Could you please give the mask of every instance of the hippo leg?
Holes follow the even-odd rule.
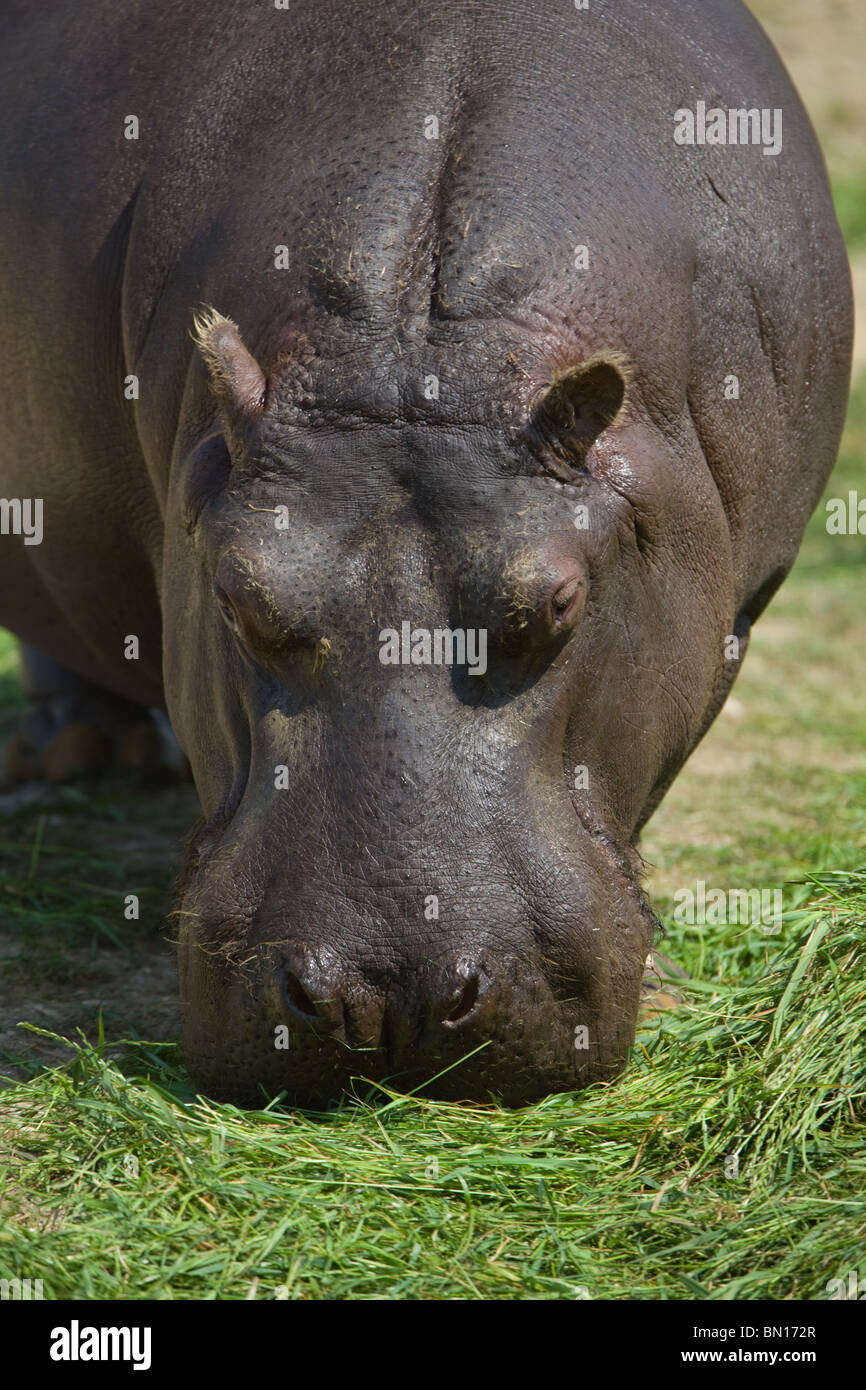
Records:
[[[10,781],[37,779],[58,783],[124,769],[146,772],[164,769],[183,760],[178,748],[172,751],[173,736],[163,716],[100,687],[59,664],[33,646],[21,642],[20,647],[21,676],[29,707],[5,749],[3,772]]]

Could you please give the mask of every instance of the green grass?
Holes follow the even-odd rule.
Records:
[[[866,1033],[866,873],[814,878],[805,905],[789,915],[786,943],[773,951],[759,934],[705,960],[706,972],[689,987],[690,1004],[645,1036],[629,1075],[618,1085],[551,1099],[517,1113],[400,1098],[348,1105],[332,1116],[241,1112],[230,1107],[183,1102],[184,1079],[171,1052],[140,1045],[125,1050],[125,1072],[90,1046],[76,1046],[70,1064],[7,1095],[7,1125],[15,1151],[5,1170],[6,1221],[0,1229],[0,1260],[7,1277],[42,1278],[47,1297],[140,1298],[652,1298],[827,1298],[826,1283],[862,1266],[866,1213],[866,1153],[856,1126],[866,1099],[863,1038]]]
[[[833,182],[833,194],[838,218],[850,255],[862,252],[866,245],[866,170],[862,170],[856,175],[837,177]]]
[[[691,972],[682,1007],[642,1032],[627,1074],[615,1085],[509,1112],[358,1091],[359,1101],[327,1115],[246,1111],[194,1101],[168,1024],[152,1032],[149,977],[135,974],[153,962],[177,845],[195,810],[189,789],[151,794],[121,786],[66,790],[6,807],[0,821],[0,949],[6,998],[37,1023],[37,1001],[46,1001],[51,1028],[5,1037],[0,1054],[17,1079],[0,1092],[0,1278],[42,1278],[47,1298],[170,1298],[821,1299],[831,1279],[866,1274],[866,1154],[862,1140],[866,1023],[866,643],[863,616],[865,538],[828,536],[823,502],[812,519],[794,572],[759,624],[732,700],[648,826],[643,844],[654,902],[669,927],[664,949]],[[700,879],[721,887],[784,886],[785,921],[778,937],[736,926],[688,927],[672,923],[674,893]],[[825,496],[866,495],[866,375],[854,392],[840,459]],[[853,250],[866,244],[864,180],[834,184],[842,224]],[[21,706],[11,637],[0,632],[0,736]],[[141,920],[126,922],[121,904],[129,891],[141,897]]]
[[[0,629],[0,717],[19,711],[25,705],[18,678],[17,661],[17,645],[10,634]]]
[[[97,789],[68,786],[53,790],[49,804],[25,804],[17,814],[0,818],[0,924],[13,928],[29,961],[37,954],[40,966],[56,984],[68,977],[62,955],[54,971],[49,950],[88,946],[92,950],[109,943],[128,955],[144,930],[158,931],[170,906],[162,829],[179,837],[189,822],[184,814],[194,807],[193,797],[176,792],[147,796],[119,784]],[[124,899],[132,892],[139,898],[139,919],[129,921],[123,914]],[[117,842],[126,843],[127,854],[117,855]],[[159,827],[148,825],[158,816],[162,823]]]

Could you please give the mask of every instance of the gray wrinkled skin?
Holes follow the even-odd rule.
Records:
[[[283,1089],[293,1103],[323,1105],[364,1075],[408,1088],[452,1067],[425,1094],[521,1102],[617,1075],[632,1040],[653,919],[640,894],[636,834],[725,700],[756,618],[786,574],[835,456],[846,400],[851,331],[849,274],[814,135],[782,67],[754,21],[736,0],[622,0],[578,13],[569,4],[323,0],[285,12],[262,6],[51,1],[6,5],[0,22],[4,264],[15,268],[0,281],[0,491],[46,498],[44,544],[0,543],[0,621],[64,665],[131,701],[165,706],[194,771],[204,818],[191,837],[177,899],[185,1053],[196,1081],[211,1095],[252,1104]],[[783,109],[784,148],[676,146],[673,112],[697,102]],[[488,672],[379,662],[379,631],[402,623],[487,630]],[[241,329],[206,365],[191,338],[194,308],[209,304]],[[549,384],[575,369],[578,399],[553,408]],[[141,637],[140,661],[122,658],[127,633]],[[139,139],[123,138],[127,115],[139,116]],[[724,399],[727,374],[739,378],[740,399]],[[727,635],[740,636],[739,660],[724,656]],[[139,377],[139,399],[123,397],[128,375]]]

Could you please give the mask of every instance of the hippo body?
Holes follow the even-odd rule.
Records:
[[[42,543],[0,535],[0,620],[27,644],[48,696],[53,680],[128,708],[165,707],[194,773],[203,814],[188,843],[177,899],[185,1052],[194,1077],[209,1093],[246,1104],[283,1091],[292,1104],[324,1105],[365,1076],[445,1096],[520,1102],[615,1076],[627,1059],[655,920],[640,891],[639,830],[726,699],[756,619],[788,571],[835,457],[847,396],[852,314],[847,264],[814,134],[774,49],[739,0],[507,5],[486,0],[325,0],[288,6],[50,0],[36,7],[18,0],[0,18],[2,208],[0,302],[0,494],[44,501]],[[708,139],[707,110],[769,112],[777,150],[737,116]],[[485,670],[471,667],[454,634],[484,634]]]

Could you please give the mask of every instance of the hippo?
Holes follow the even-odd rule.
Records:
[[[267,4],[12,0],[0,20],[3,275],[0,285],[0,621],[19,637],[30,708],[6,762],[11,775],[58,777],[128,759],[163,710],[189,763],[202,810],[185,847],[175,909],[184,1057],[200,1092],[235,1104],[321,1107],[378,1087],[512,1107],[615,1078],[627,1063],[657,921],[641,887],[640,831],[731,691],[755,622],[788,572],[836,455],[847,398],[852,329],[850,276],[816,137],[778,56],[740,0],[538,0],[528,8],[477,0],[323,0]]]

